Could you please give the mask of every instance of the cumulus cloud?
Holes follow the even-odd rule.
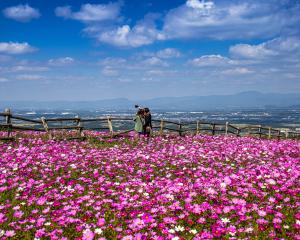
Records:
[[[56,16],[61,17],[68,19],[72,19],[81,21],[86,22],[96,22],[109,20],[113,20],[117,18],[119,14],[120,8],[120,4],[118,1],[117,3],[99,4],[83,4],[78,12],[73,12],[71,8],[71,6],[66,6],[56,7],[55,12]]]
[[[233,46],[229,49],[231,56],[237,58],[260,59],[272,58],[275,57],[280,58],[287,57],[291,59],[295,58],[300,56],[300,37],[279,37],[281,38],[276,38],[272,40],[255,45],[243,44],[238,44]]]
[[[157,16],[151,14],[146,16],[143,20],[139,21],[136,25],[131,28],[129,25],[124,25],[116,28],[105,30],[92,28],[88,28],[84,30],[92,35],[96,36],[98,41],[101,42],[122,47],[139,47],[144,45],[148,45],[152,43],[157,40],[161,40],[165,37],[158,31],[155,24],[155,20]]]
[[[277,38],[257,44],[237,44],[229,48],[229,56],[227,57],[219,55],[204,55],[190,60],[188,65],[195,67],[189,69],[189,76],[200,76],[207,81],[219,81],[217,82],[225,81],[231,84],[251,84],[255,90],[259,84],[260,85],[267,83],[271,86],[278,85],[284,82],[295,88],[300,75],[300,38],[295,36],[291,37],[281,37]]]
[[[115,29],[103,32],[99,34],[98,39],[101,42],[118,46],[123,47],[139,47],[145,45],[151,44],[155,41],[157,37],[157,33],[155,29],[148,28],[148,27],[144,25],[135,26],[132,30],[129,25],[125,25]]]
[[[194,66],[201,67],[218,67],[236,63],[234,61],[226,57],[224,57],[220,55],[204,55],[200,57],[192,59],[192,60],[188,63]]]
[[[70,65],[74,63],[74,59],[70,57],[62,57],[64,58],[50,59],[48,62],[49,65],[54,66],[65,66]]]
[[[33,8],[27,4],[25,5],[20,4],[20,5],[9,7],[3,10],[3,13],[5,17],[16,20],[17,21],[23,22],[27,22],[33,19],[38,18],[40,17],[40,13],[38,9]]]
[[[290,0],[284,1],[273,0],[267,1],[250,0],[240,1],[235,0],[231,1],[218,1],[214,2],[210,1],[188,0],[186,3],[168,12],[165,18],[163,29],[163,33],[168,39],[181,38],[210,39],[247,39],[273,37],[285,31],[294,30],[300,23],[300,15],[298,14],[300,9],[300,4],[295,1]]]
[[[251,0],[214,1],[202,0],[188,0],[183,4],[170,10],[163,16],[158,17],[163,22],[159,25],[156,23],[158,15],[152,14],[147,14],[144,18],[137,22],[132,24],[124,23],[124,19],[120,16],[120,10],[121,6],[120,2],[105,4],[84,4],[78,12],[73,12],[71,6],[58,7],[55,11],[56,15],[68,19],[72,19],[84,22],[86,26],[83,31],[89,36],[95,38],[98,42],[113,45],[119,47],[138,47],[151,44],[157,41],[176,39],[213,39],[217,40],[236,39],[255,39],[259,38],[263,39],[275,37],[281,34],[286,35],[299,34],[300,17],[299,13],[300,9],[300,3],[293,0],[271,0],[267,1]]]
[[[119,16],[121,4],[119,1],[114,3],[104,4],[86,4],[82,5],[80,11],[76,12],[73,12],[70,6],[57,7],[55,10],[55,14],[60,17],[63,17],[67,19],[72,19],[84,22],[86,26],[83,31],[85,33],[89,36],[95,38],[99,42],[120,47],[138,47],[150,44],[159,39],[163,38],[157,29],[154,22],[157,17],[155,14],[148,14],[140,21],[131,27],[129,24],[119,24],[120,17]]]
[[[19,54],[23,54],[33,52],[37,50],[37,49],[31,46],[26,42],[22,43],[14,42],[0,42],[0,53],[11,54],[15,54],[15,55]]]
[[[273,51],[273,50],[266,48],[266,45],[264,44],[255,45],[243,44],[240,44],[230,47],[230,52],[233,56],[237,57],[248,58],[263,58],[272,56],[276,56],[276,52]]]
[[[210,1],[209,2],[201,1],[201,2],[198,0],[187,0],[186,5],[187,6],[195,9],[199,9],[204,10],[202,9],[208,10],[213,8],[214,7],[214,3]]]
[[[167,48],[162,50],[161,50],[156,53],[157,57],[162,58],[177,58],[181,56],[180,50],[179,52],[177,49],[173,48]]]

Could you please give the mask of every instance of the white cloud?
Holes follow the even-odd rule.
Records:
[[[102,74],[105,76],[111,77],[118,76],[119,74],[119,72],[115,69],[108,67],[104,67],[102,70]]]
[[[148,14],[143,19],[139,21],[132,27],[127,24],[116,26],[113,24],[97,24],[89,23],[87,27],[83,31],[88,34],[88,35],[95,38],[98,42],[117,46],[118,47],[138,47],[151,44],[155,41],[164,39],[164,36],[157,29],[155,22],[159,16],[155,14]]]
[[[63,17],[68,19],[72,19],[81,21],[86,22],[96,22],[109,20],[113,20],[117,18],[119,14],[120,8],[120,3],[110,3],[108,4],[83,4],[81,7],[80,11],[76,12],[72,12],[72,10],[70,6],[57,7],[55,11],[56,16]]]
[[[276,52],[266,48],[265,44],[255,45],[243,44],[240,44],[230,47],[230,52],[233,56],[237,57],[248,58],[263,58],[272,56],[276,56]]]
[[[42,72],[47,71],[50,69],[46,67],[36,66],[28,66],[18,65],[16,66],[11,67],[8,71],[11,72],[20,72],[24,71],[33,72]]]
[[[195,58],[188,63],[190,64],[199,67],[214,67],[225,66],[230,64],[234,64],[236,63],[232,60],[226,57],[224,57],[220,55],[204,55],[198,58]]]
[[[110,57],[99,61],[99,65],[112,68],[113,67],[120,67],[125,65],[127,61],[126,59],[122,58],[114,58]]]
[[[75,60],[73,58],[69,57],[62,57],[64,58],[50,59],[48,62],[49,65],[54,66],[65,66],[73,64]]]
[[[148,58],[142,61],[142,65],[147,66],[152,66],[165,67],[169,66],[167,65],[169,64],[159,58],[155,57],[152,57]]]
[[[241,75],[250,74],[254,72],[248,69],[249,68],[241,67],[236,67],[238,68],[229,69],[222,71],[223,74],[230,75]]]
[[[27,4],[25,5],[20,4],[20,5],[9,7],[3,10],[3,13],[5,17],[13,19],[17,21],[23,22],[27,22],[35,18],[39,18],[40,17],[40,13],[38,9],[33,8]]]
[[[22,43],[14,42],[0,42],[0,53],[11,54],[23,54],[33,52],[37,50],[37,49],[31,46],[26,42]]]
[[[176,8],[169,10],[164,16],[160,16],[153,14],[148,14],[141,20],[136,23],[128,24],[129,21],[125,22],[123,18],[119,16],[121,4],[120,2],[105,4],[83,4],[79,12],[73,12],[70,6],[58,7],[55,11],[57,16],[84,22],[86,26],[83,31],[99,42],[112,45],[119,47],[138,47],[151,44],[158,41],[177,39],[213,39],[217,40],[234,39],[244,39],[271,38],[282,34],[284,35],[299,34],[300,16],[300,3],[292,0],[270,0],[266,1],[254,0],[237,0],[227,1],[187,0],[185,3]],[[162,27],[159,28],[155,21],[162,20]]]
[[[179,52],[177,49],[173,48],[167,48],[162,50],[161,50],[156,53],[157,57],[162,58],[177,58],[181,56],[180,50]]]
[[[44,80],[45,78],[44,76],[31,74],[24,74],[20,75],[17,75],[16,78],[18,80],[24,80],[28,81],[27,80],[29,81],[34,80],[32,81]]]
[[[210,1],[188,0],[185,4],[169,11],[166,15],[163,28],[164,36],[169,39],[180,38],[209,39],[247,39],[273,37],[283,32],[287,32],[299,30],[300,18],[299,12],[300,8],[300,4],[295,1],[288,0],[284,1],[272,0],[267,1],[249,0],[239,1],[235,0],[231,1]]]
[[[145,19],[139,22],[132,28],[128,25],[124,25],[116,28],[105,31],[96,32],[97,39],[99,42],[103,42],[109,44],[121,47],[140,47],[140,46],[152,44],[154,41],[163,39],[162,34],[157,30],[152,16],[147,16]],[[86,29],[89,33],[92,30]]]
[[[195,9],[199,9],[203,10],[204,9],[208,10],[213,8],[214,7],[214,3],[211,1],[207,2],[205,1],[201,1],[201,2],[198,0],[187,0],[186,4],[187,6]]]
[[[230,47],[230,55],[236,58],[260,59],[273,58],[275,57],[279,59],[288,57],[290,60],[296,57],[299,61],[300,51],[300,37],[282,37],[278,38],[259,44],[255,45],[243,44],[238,44]]]

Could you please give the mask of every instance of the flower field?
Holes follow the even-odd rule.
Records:
[[[20,139],[15,142],[0,143],[0,239],[145,239],[300,239],[300,141],[292,140],[266,140],[248,137],[210,136],[205,135],[180,137],[175,136],[155,137],[148,143],[143,139],[130,137],[114,139],[106,139],[100,134],[90,133],[91,137],[88,141],[60,141],[46,140],[38,135]]]

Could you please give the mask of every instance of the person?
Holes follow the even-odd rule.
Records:
[[[150,110],[149,108],[144,108],[144,118],[145,122],[143,128],[144,135],[148,137],[149,138],[151,133],[152,127],[152,120]]]
[[[144,119],[144,111],[143,109],[139,109],[134,119],[135,123],[134,130],[140,135],[144,134],[143,133]]]

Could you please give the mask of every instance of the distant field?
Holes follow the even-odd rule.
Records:
[[[300,239],[300,141],[290,140],[268,140],[246,137],[197,135],[184,137],[168,136],[152,138],[149,143],[143,138],[130,137],[114,139],[107,139],[98,133],[90,133],[87,141],[57,141],[47,140],[45,134],[35,134],[27,138],[22,138],[14,142],[0,142],[0,239],[139,239]]]

